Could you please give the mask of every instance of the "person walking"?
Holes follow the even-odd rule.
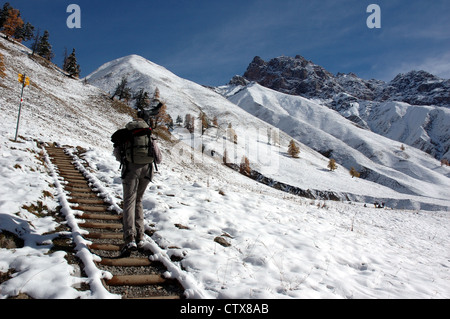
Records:
[[[145,241],[145,236],[144,213],[142,202],[143,197],[146,190],[153,177],[153,163],[161,163],[161,154],[158,145],[151,135],[152,130],[143,119],[137,118],[127,124],[125,128],[120,130],[113,134],[112,139],[114,146],[114,154],[117,160],[121,162],[122,173],[123,199],[123,236],[125,244],[121,252],[121,257],[129,257],[132,251],[143,248]]]

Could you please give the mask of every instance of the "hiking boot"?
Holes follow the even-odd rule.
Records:
[[[132,242],[131,242],[127,244],[122,248],[120,255],[121,258],[125,258],[130,256],[132,251],[136,251],[137,250],[137,246],[136,243]]]
[[[146,242],[147,241],[141,240],[137,243],[137,247],[139,251],[143,251],[145,250]]]

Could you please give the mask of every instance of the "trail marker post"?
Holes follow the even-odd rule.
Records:
[[[24,88],[30,84],[30,81],[28,77],[27,77],[23,74],[18,74],[18,80],[22,85],[20,101],[19,108],[17,123],[16,128],[15,141],[17,141],[19,126],[21,111],[21,110],[23,99]]]

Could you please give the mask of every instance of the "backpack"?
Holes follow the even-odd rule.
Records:
[[[154,162],[155,158],[155,153],[151,135],[152,131],[144,121],[134,121],[127,124],[126,128],[118,130],[112,135],[111,140],[114,144],[114,148],[118,148],[120,153],[121,162],[124,164],[125,160],[130,163],[141,164],[149,164]]]

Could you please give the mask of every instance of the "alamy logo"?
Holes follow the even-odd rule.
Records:
[[[377,28],[381,28],[381,9],[379,5],[375,4],[372,4],[367,7],[367,13],[371,13],[367,19],[366,23],[368,28],[372,29]]]
[[[70,4],[67,8],[66,13],[71,13],[68,17],[66,23],[68,28],[72,29],[75,28],[81,28],[81,9],[79,5],[75,4]]]

